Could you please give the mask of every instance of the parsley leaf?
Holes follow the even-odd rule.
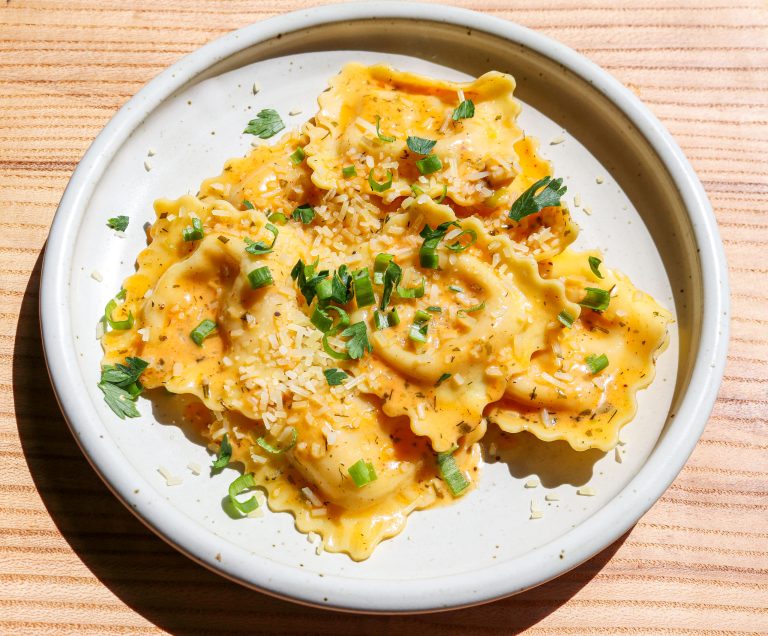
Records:
[[[431,140],[415,136],[407,136],[407,145],[410,150],[418,154],[424,155],[428,155],[437,143],[436,140]]]
[[[383,275],[383,288],[379,306],[379,307],[383,312],[389,303],[393,291],[399,284],[402,278],[402,269],[394,260],[390,260]]]
[[[219,451],[216,458],[212,464],[212,469],[221,469],[227,466],[231,459],[232,451],[232,447],[228,439],[228,434],[225,433],[221,442]]]
[[[475,111],[475,107],[473,102],[471,99],[462,101],[458,106],[452,113],[452,119],[455,121],[466,118],[470,118],[474,117]]]
[[[303,204],[303,205],[296,207],[293,211],[291,215],[293,219],[299,221],[304,224],[308,224],[311,223],[315,216],[315,212],[313,208],[308,204]]]
[[[257,114],[257,118],[249,121],[247,127],[242,131],[246,134],[251,134],[259,137],[263,139],[267,139],[275,135],[281,130],[286,127],[276,110],[270,109],[263,109]]]
[[[129,222],[129,217],[124,215],[119,216],[108,219],[107,223],[108,227],[117,231],[125,231],[128,226]]]
[[[308,305],[310,305],[315,297],[316,293],[316,288],[319,282],[328,277],[329,273],[327,269],[315,274],[315,268],[317,263],[305,265],[300,258],[291,271],[291,277],[297,284]]]
[[[99,389],[103,392],[106,404],[111,408],[114,413],[118,415],[121,419],[139,417],[140,415],[135,405],[135,397],[131,395],[128,391],[116,385],[102,382],[98,384]]]
[[[341,332],[340,336],[344,338],[349,338],[346,343],[346,349],[351,359],[359,359],[364,355],[365,351],[372,352],[373,348],[368,340],[367,333],[367,328],[364,322],[358,322],[352,324]]]
[[[103,367],[100,381],[98,387],[104,395],[105,403],[122,419],[129,417],[140,417],[135,405],[136,398],[143,390],[139,381],[139,377],[148,366],[147,362],[137,357],[127,357],[124,364],[107,365]]]
[[[520,196],[513,204],[509,213],[509,217],[515,221],[519,221],[523,218],[536,213],[546,207],[561,206],[560,200],[567,190],[567,187],[562,186],[562,178],[552,180],[548,175],[542,179],[538,181],[525,191]],[[540,189],[540,193],[536,194]]]
[[[343,383],[349,375],[337,368],[328,368],[323,370],[323,373],[326,379],[329,386],[337,386]]]

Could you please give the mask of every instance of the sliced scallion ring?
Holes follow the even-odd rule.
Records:
[[[373,174],[373,169],[371,169],[368,176],[368,182],[370,187],[374,192],[381,193],[389,189],[392,185],[393,179],[393,175],[391,170],[387,170],[387,179],[384,183],[379,183],[374,179]]]
[[[112,317],[113,312],[117,307],[117,303],[115,299],[111,299],[107,304],[105,308],[104,318],[109,326],[114,330],[128,330],[132,328],[134,324],[134,318],[131,312],[129,312],[127,318],[123,320],[114,320]]]
[[[355,292],[355,296],[357,307],[360,308],[375,304],[375,298],[368,268],[366,267],[352,273],[352,278]]]
[[[263,449],[269,453],[276,455],[284,453],[294,447],[297,441],[297,429],[292,427],[291,440],[287,446],[283,448],[279,448],[271,444],[263,437],[257,438],[256,443]]]
[[[349,467],[348,472],[353,481],[358,489],[376,480],[377,476],[373,464],[362,459],[360,459],[351,466]]]
[[[237,496],[242,494],[251,489],[255,488],[255,482],[253,473],[248,473],[240,476],[231,483],[228,490],[229,501],[234,509],[244,516],[252,512],[258,508],[258,502],[255,496],[244,501],[240,501]]]

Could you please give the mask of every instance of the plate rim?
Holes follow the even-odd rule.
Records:
[[[149,82],[116,113],[94,140],[74,171],[55,214],[46,244],[40,283],[40,321],[46,364],[62,413],[87,460],[117,498],[159,537],[198,563],[240,584],[281,598],[321,608],[364,613],[414,613],[446,610],[476,605],[514,594],[551,580],[586,561],[618,539],[656,502],[680,472],[703,432],[716,398],[726,362],[729,321],[729,290],[726,261],[714,214],[702,185],[682,151],[659,120],[630,91],[600,67],[567,46],[513,22],[462,8],[424,3],[397,1],[325,5],[269,18],[224,35],[191,52]],[[83,212],[108,164],[130,134],[159,104],[212,65],[243,50],[284,33],[336,22],[397,18],[418,21],[453,24],[491,34],[556,61],[605,95],[635,126],[656,152],[680,193],[696,241],[702,277],[702,329],[688,389],[683,396],[673,424],[629,483],[598,511],[564,535],[524,555],[484,569],[432,579],[407,580],[355,579],[337,575],[318,576],[256,555],[205,530],[178,509],[166,506],[164,498],[123,460],[121,451],[111,438],[99,439],[100,418],[88,416],[76,367],[68,299],[74,241],[83,219]],[[138,484],[142,492],[141,500],[132,491]],[[58,315],[60,320],[42,320],[45,316]],[[248,567],[255,560],[263,567]],[[218,562],[216,553],[227,555]]]

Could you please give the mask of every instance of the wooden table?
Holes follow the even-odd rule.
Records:
[[[460,4],[528,25],[582,52],[631,87],[668,127],[696,167],[716,211],[730,265],[734,316],[728,368],[712,418],[689,463],[665,495],[625,537],[573,572],[527,593],[475,609],[418,617],[353,617],[301,607],[247,591],[195,565],[145,529],[108,491],[82,456],[59,413],[46,373],[39,336],[38,293],[41,254],[56,205],[77,162],[101,127],[142,85],[180,57],[223,33],[272,15],[316,3],[299,0],[3,0],[0,13],[0,456],[0,634],[236,633],[240,632],[356,634],[395,630],[456,634],[529,632],[539,634],[768,633],[768,259],[768,64],[768,3],[757,0],[581,0],[467,0]]]

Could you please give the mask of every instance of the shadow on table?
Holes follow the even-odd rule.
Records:
[[[154,535],[113,496],[84,458],[61,415],[45,367],[39,331],[38,311],[39,259],[26,289],[16,334],[13,364],[13,388],[18,428],[23,450],[37,489],[54,523],[81,560],[108,589],[147,620],[172,634],[251,633],[299,634],[329,632],[337,634],[438,632],[442,634],[515,633],[539,622],[572,597],[606,565],[626,537],[571,572],[534,590],[482,606],[426,616],[354,616],[303,607],[248,590],[224,579],[189,560]]]

